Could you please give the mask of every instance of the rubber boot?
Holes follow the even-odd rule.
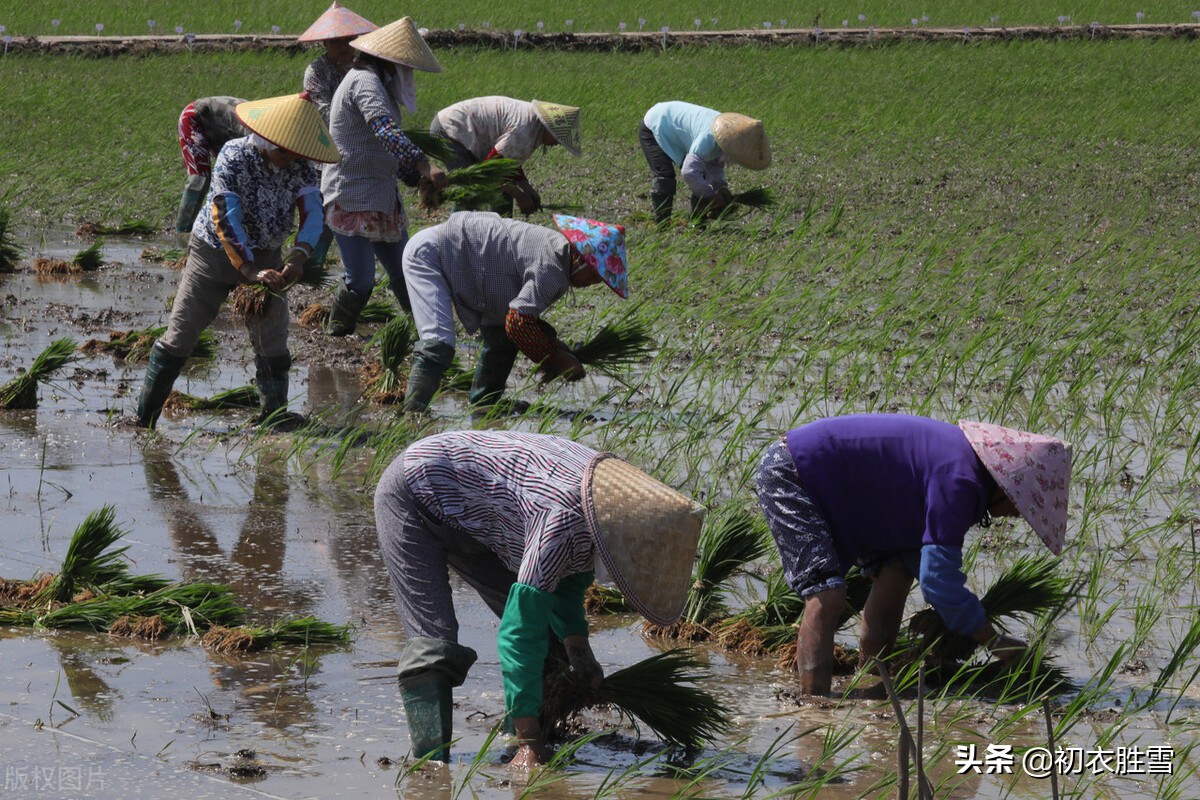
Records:
[[[140,427],[149,428],[155,427],[163,406],[170,394],[173,384],[188,359],[169,354],[156,343],[151,349],[149,359],[144,378],[142,391],[139,397],[137,411],[137,423]]]
[[[291,363],[290,355],[272,357],[256,356],[256,381],[261,400],[261,411],[254,423],[280,429],[293,429],[303,423],[304,419],[301,415],[288,412],[286,408],[288,400],[289,374]]]
[[[405,413],[426,411],[439,386],[442,377],[452,362],[455,350],[452,345],[435,339],[422,339],[414,346],[412,362],[403,407]]]
[[[185,233],[191,231],[196,217],[204,201],[208,182],[206,176],[192,175],[188,179],[180,203],[175,228],[176,232]]]
[[[656,224],[660,227],[666,227],[670,222],[676,186],[674,180],[659,176],[654,176],[651,181],[651,189],[650,198]]]
[[[306,271],[324,268],[323,267],[326,261],[329,249],[333,241],[333,231],[327,226],[325,226],[314,249],[310,254],[304,265]]]
[[[331,336],[339,337],[353,334],[356,328],[359,315],[370,297],[354,291],[348,288],[343,280],[339,282],[335,290],[328,321],[324,331]]]
[[[413,759],[419,759],[428,756],[432,760],[449,762],[449,747],[452,736],[452,689],[450,680],[445,673],[437,670],[427,670],[398,679],[400,691],[406,714],[409,729]]]
[[[503,326],[482,326],[480,330],[482,342],[469,395],[469,402],[474,406],[491,406],[500,400],[518,352],[517,346],[509,339]]]

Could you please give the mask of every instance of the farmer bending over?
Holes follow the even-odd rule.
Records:
[[[571,667],[598,685],[604,675],[590,647],[583,598],[592,578],[597,553],[615,584],[638,611],[656,624],[672,624],[683,610],[701,528],[703,508],[619,458],[556,436],[502,431],[463,431],[438,434],[414,443],[388,467],[374,496],[378,538],[408,640],[399,661],[399,682],[415,756],[448,761],[452,727],[452,688],[463,683],[477,653],[459,642],[448,569],[462,577],[500,618],[497,646],[504,679],[505,705],[520,744],[512,764],[529,768],[547,760],[539,721],[544,663],[561,640]]]
[[[471,404],[494,403],[502,393],[519,349],[553,377],[560,375],[572,380],[584,377],[583,366],[538,317],[572,287],[582,287],[604,282],[622,298],[627,296],[626,256],[624,226],[558,214],[553,217],[560,230],[504,218],[490,212],[456,212],[444,223],[423,230],[412,237],[403,256],[403,269],[418,335],[404,403],[405,411],[425,411],[455,353],[456,334],[452,308],[468,333],[480,332],[482,342],[470,394]]]
[[[964,535],[976,523],[987,525],[992,516],[1022,516],[1052,552],[1060,554],[1065,538],[1071,458],[1069,446],[1056,439],[984,423],[963,421],[956,425],[915,416],[870,414],[828,418],[792,430],[766,450],[756,480],[757,495],[781,555],[787,582],[806,602],[796,648],[801,692],[822,695],[831,690],[834,638],[846,600],[845,572],[856,564],[874,581],[862,613],[861,661],[884,655],[897,635],[911,583],[917,577],[926,601],[936,609],[949,629],[972,638],[1005,663],[1011,663],[1023,653],[1025,642],[995,632],[980,602],[966,587],[961,565]]]
[[[287,404],[290,357],[287,344],[288,318],[285,289],[303,276],[303,265],[321,236],[322,217],[315,170],[309,161],[334,162],[340,157],[314,104],[299,94],[237,104],[237,115],[252,134],[226,143],[217,158],[204,211],[194,222],[186,262],[175,297],[167,331],[152,347],[136,414],[139,426],[153,428],[175,381],[203,331],[212,323],[232,288],[244,283],[262,283],[270,291],[264,313],[245,319],[255,357],[257,386],[262,399],[262,421]],[[285,260],[280,248],[295,225],[297,209],[300,217],[294,246]]]
[[[212,170],[212,161],[227,141],[245,136],[248,132],[235,113],[235,106],[246,101],[240,98],[224,96],[198,98],[181,112],[178,124],[178,133],[185,169],[188,176],[180,202],[175,229],[180,233],[190,232],[208,191]]]
[[[650,198],[656,223],[661,226],[669,222],[676,189],[676,167],[691,192],[691,210],[693,217],[704,211],[717,213],[733,199],[724,175],[726,161],[730,160],[748,169],[763,170],[771,163],[771,153],[762,122],[740,114],[720,112],[687,102],[671,101],[657,104],[647,111],[639,130],[639,141],[652,174]]]
[[[500,96],[488,96],[461,101],[439,111],[430,124],[430,133],[448,140],[456,155],[446,163],[447,168],[456,169],[498,157],[513,159],[523,163],[533,155],[539,145],[547,147],[559,144],[575,156],[580,155],[580,108],[535,100],[531,102]],[[504,216],[511,216],[514,199],[523,214],[531,214],[541,208],[540,196],[521,169],[516,178],[500,187],[506,197],[501,205],[492,209]]]

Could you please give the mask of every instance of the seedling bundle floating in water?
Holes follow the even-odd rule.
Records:
[[[127,361],[141,361],[148,358],[152,346],[168,329],[164,326],[154,326],[142,330],[124,331],[112,331],[107,340],[93,339],[86,341],[80,348],[82,352],[89,354],[106,353]],[[209,329],[202,331],[190,357],[208,360],[215,358],[218,346],[215,334]]]
[[[76,229],[76,236],[119,235],[150,235],[157,232],[157,228],[152,224],[144,220],[123,220],[120,224],[112,226],[100,223],[86,222]]]
[[[133,575],[129,570],[124,547],[115,547],[125,532],[115,523],[113,506],[106,506],[91,514],[75,531],[58,574],[44,574],[30,581],[0,579],[0,624],[46,628],[82,628],[150,639],[219,630],[207,643],[225,651],[249,649],[279,643],[331,644],[348,642],[349,626],[334,625],[309,617],[280,621],[268,626],[244,627],[247,611],[237,604],[229,587],[208,583],[175,583],[159,575]]]
[[[0,387],[0,409],[32,409],[37,407],[37,387],[39,383],[48,382],[52,375],[63,367],[77,359],[75,340],[68,338],[60,338],[39,354],[29,368],[22,374]]]
[[[255,386],[248,385],[221,391],[209,397],[199,397],[173,390],[164,404],[164,410],[186,410],[193,411],[243,409],[257,408],[260,404],[259,392]]]

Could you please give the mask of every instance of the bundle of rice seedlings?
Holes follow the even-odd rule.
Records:
[[[7,208],[0,208],[0,273],[9,273],[14,272],[21,258],[22,249],[17,245],[11,229],[11,214]]]
[[[649,335],[645,326],[635,320],[628,318],[622,321],[607,324],[586,342],[580,346],[572,348],[572,352],[583,365],[608,373],[615,372],[641,361],[650,355],[656,345]]]
[[[747,564],[765,556],[771,547],[763,517],[743,507],[725,506],[705,525],[700,538],[693,579],[680,620],[666,627],[645,623],[644,628],[648,635],[697,641],[707,637],[712,622],[727,613],[726,596],[729,581],[740,573]]]
[[[453,158],[455,154],[448,141],[431,133],[426,129],[405,129],[404,133],[414,145],[423,151],[428,158],[444,163]]]
[[[632,606],[618,589],[594,582],[587,589],[584,599],[584,607],[586,612],[591,614],[628,612],[634,610]]]
[[[164,404],[164,410],[185,410],[194,411],[259,408],[260,400],[257,388],[251,384],[222,391],[206,398],[194,396],[173,390]]]
[[[729,215],[739,209],[768,209],[773,207],[776,201],[771,190],[764,187],[759,187],[742,192],[733,194],[730,202],[718,210],[713,210],[708,202],[700,202],[693,211],[692,218],[694,222],[706,219],[720,219]]]
[[[687,650],[673,648],[606,676],[599,688],[593,689],[584,677],[566,668],[548,676],[545,683],[542,710],[542,728],[547,737],[562,736],[569,721],[585,709],[606,706],[613,707],[624,719],[647,726],[667,743],[694,750],[724,734],[730,727],[729,715],[713,696],[694,684],[710,677],[699,661]]]
[[[37,407],[37,387],[39,383],[47,382],[54,373],[77,359],[75,340],[66,337],[56,340],[38,355],[26,371],[0,387],[0,409],[32,409]]]
[[[121,224],[113,226],[90,222],[85,223],[76,230],[76,236],[115,235],[150,235],[157,232],[157,227],[144,220],[123,220]]]
[[[250,319],[264,316],[271,300],[272,294],[266,285],[259,283],[240,283],[229,294],[230,307],[234,315],[242,319]]]
[[[110,332],[108,340],[92,339],[84,343],[80,349],[87,354],[107,353],[125,361],[140,361],[148,358],[150,350],[156,340],[166,332],[166,326],[154,326],[142,330]],[[217,340],[215,334],[206,328],[201,334],[190,357],[208,360],[215,358],[217,351]]]
[[[109,628],[109,634],[144,639],[155,641],[168,635],[167,627],[160,616],[147,616],[125,615],[115,619]]]
[[[107,631],[122,617],[159,617],[168,634],[177,635],[207,629],[214,625],[235,626],[244,623],[245,610],[235,602],[230,587],[207,583],[169,584],[148,594],[109,595],[56,607],[36,618],[36,625],[46,628],[85,628],[98,631]]]
[[[45,257],[38,257],[34,259],[34,270],[37,275],[44,276],[51,276],[72,274],[81,272],[82,268],[73,263],[60,259]]]
[[[142,250],[140,257],[143,261],[158,263],[169,263],[173,264],[186,257],[186,251],[179,248],[173,248],[161,249],[154,247],[147,247]]]
[[[103,239],[98,239],[90,246],[77,252],[71,262],[84,271],[93,271],[99,269],[103,264]]]
[[[299,618],[280,620],[268,626],[245,626],[231,627],[215,626],[209,629],[201,640],[203,645],[224,653],[255,650],[279,644],[312,645],[340,645],[349,642],[350,626],[332,624],[309,615]]]
[[[441,386],[444,390],[465,392],[470,390],[474,379],[474,371],[465,369],[456,357],[442,376]]]
[[[324,262],[320,263],[313,262],[311,259],[304,262],[302,274],[297,283],[318,288],[325,288],[331,285],[333,281],[333,276],[330,270]]]
[[[126,532],[115,523],[115,508],[109,504],[91,513],[75,530],[58,573],[37,598],[59,603],[69,602],[79,588],[96,588],[129,576],[125,554],[129,546],[113,548]]]
[[[373,336],[368,345],[379,343],[379,367],[373,374],[364,391],[365,396],[378,402],[393,403],[402,400],[406,382],[399,371],[410,354],[416,339],[415,325],[409,316],[397,316],[385,325]]]
[[[496,158],[447,172],[448,187],[438,192],[428,180],[422,179],[418,188],[421,209],[429,211],[447,202],[453,203],[461,210],[488,210],[503,200],[502,186],[516,175],[521,167],[520,162],[506,158]]]
[[[297,319],[298,323],[306,327],[313,328],[319,328],[323,327],[329,318],[330,308],[320,303],[311,303],[302,310]]]
[[[998,630],[1007,631],[1011,620],[1023,618],[1029,620],[1061,612],[1076,598],[1076,586],[1071,578],[1059,572],[1059,561],[1048,557],[1025,556],[1017,560],[997,578],[980,599],[988,619]],[[909,632],[915,637],[914,648],[925,655],[926,663],[932,667],[961,664],[971,658],[978,647],[971,638],[949,630],[936,610],[928,607],[914,615],[909,622]]]

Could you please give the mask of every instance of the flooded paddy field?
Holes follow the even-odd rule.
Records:
[[[370,494],[379,471],[407,442],[430,430],[474,424],[459,393],[443,393],[432,421],[418,425],[359,403],[358,367],[370,356],[363,339],[331,340],[293,323],[292,407],[329,423],[322,432],[264,436],[246,426],[250,411],[171,413],[152,437],[129,425],[144,365],[99,355],[82,358],[41,389],[37,410],[0,412],[0,462],[6,482],[0,576],[20,579],[56,569],[72,532],[89,512],[113,503],[136,572],[225,584],[259,622],[308,614],[356,628],[348,647],[278,647],[243,655],[220,654],[187,636],[149,642],[79,630],[0,629],[2,757],[10,796],[119,797],[187,792],[196,797],[413,797],[768,796],[875,797],[895,794],[897,718],[888,704],[862,698],[841,678],[845,700],[796,700],[775,658],[741,655],[704,642],[693,645],[714,674],[709,684],[735,721],[728,738],[685,760],[615,719],[589,718],[594,731],[619,730],[584,744],[558,782],[534,789],[504,765],[504,741],[488,742],[504,704],[493,617],[466,585],[455,589],[464,642],[481,654],[465,685],[456,692],[454,765],[406,775],[407,732],[393,672],[403,637],[375,539]],[[694,335],[639,308],[659,341],[654,358],[626,373],[543,390],[518,373],[509,388],[536,406],[527,414],[484,423],[561,433],[626,455],[716,506],[743,503],[756,453],[779,431],[804,418],[853,410],[901,410],[1030,420],[1073,439],[1077,461],[1069,548],[1061,568],[1080,580],[1078,603],[1061,618],[1031,625],[1076,688],[1053,699],[1057,743],[1090,760],[1059,778],[1066,796],[1145,798],[1195,795],[1195,724],[1196,414],[1195,321],[1175,317],[1170,340],[1150,349],[1126,335],[1124,349],[1105,352],[1103,336],[1084,338],[1094,355],[1026,325],[1028,359],[1059,358],[1063,372],[1030,368],[1014,380],[1022,352],[1015,337],[994,360],[973,356],[970,334],[944,334],[952,320],[927,317],[917,330],[896,293],[862,291],[867,273],[810,269],[802,288],[764,276],[762,251],[749,242],[719,265],[742,272],[748,290],[727,302],[821,319],[828,335],[798,350],[800,324],[726,323],[722,336],[701,335],[716,313],[697,300]],[[142,255],[178,242],[116,237],[105,244],[107,266],[82,276],[48,279],[26,269],[0,278],[5,334],[0,363],[10,376],[54,339],[104,337],[109,331],[163,324],[177,271]],[[1023,753],[1047,744],[1040,699],[1005,703],[953,693],[926,701],[925,759],[939,798],[1049,797],[1048,781],[1023,769]],[[200,396],[249,382],[253,363],[241,328],[224,312],[215,326],[220,353],[212,365],[193,364],[176,387]],[[674,643],[646,638],[631,615],[594,616],[594,649],[607,670],[625,666]],[[985,586],[1004,564],[1037,544],[1021,528],[1000,526],[971,537],[972,584]],[[891,263],[892,277],[913,282],[904,302],[947,290],[954,270]],[[26,237],[31,251],[67,258],[81,243],[71,230],[54,228]],[[580,294],[555,323],[587,331],[612,310]],[[1131,330],[1153,325],[1144,309],[1162,307],[1151,295],[1119,304]],[[985,754],[989,745],[1012,746],[1015,761],[964,769],[966,752]],[[665,269],[644,279],[648,295],[685,291]],[[731,606],[761,598],[761,582],[748,577],[731,591]],[[366,445],[346,446],[346,421],[377,433]],[[948,340],[943,364],[933,364],[918,345]],[[734,349],[757,352],[755,367],[728,359]],[[905,717],[915,723],[915,694],[904,690]],[[1116,308],[1105,300],[1094,310],[1110,324]],[[881,331],[859,326],[865,314],[882,321]],[[670,256],[685,261],[693,239]],[[853,624],[840,637],[854,645]]]

